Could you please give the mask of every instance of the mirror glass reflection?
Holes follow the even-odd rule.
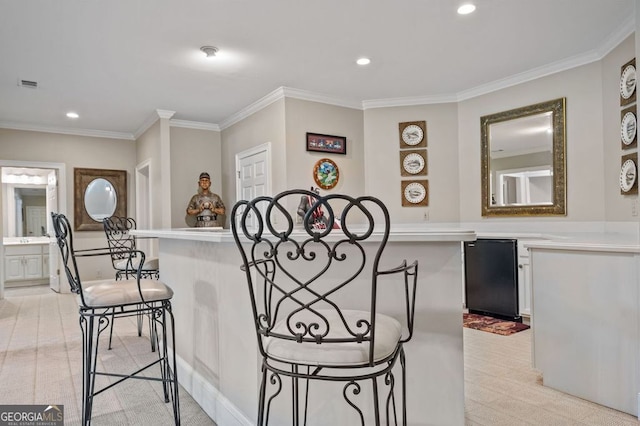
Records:
[[[536,215],[566,215],[565,202],[565,132],[564,98],[481,117],[482,137],[482,180],[483,216]]]
[[[84,196],[84,203],[86,211],[93,220],[100,222],[105,218],[112,216],[116,210],[117,200],[116,190],[110,182],[102,178],[96,178],[87,185]]]

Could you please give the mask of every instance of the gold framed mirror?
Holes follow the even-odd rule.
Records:
[[[481,117],[481,178],[482,216],[535,216],[566,215],[566,144],[565,111],[566,97]]]
[[[123,170],[91,169],[81,168],[74,168],[74,222],[76,231],[99,231],[104,230],[102,220],[113,215],[127,217],[127,172]]]

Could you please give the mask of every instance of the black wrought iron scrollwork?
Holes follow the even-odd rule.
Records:
[[[233,208],[232,233],[241,255],[253,312],[259,350],[263,358],[263,376],[260,393],[258,423],[264,425],[273,409],[272,401],[281,391],[281,377],[292,377],[292,409],[295,425],[302,417],[306,423],[308,388],[304,400],[304,415],[299,417],[298,384],[299,379],[343,382],[343,398],[358,414],[362,426],[367,416],[355,402],[362,402],[360,381],[370,381],[373,385],[375,419],[377,425],[386,408],[387,424],[397,423],[395,391],[402,391],[402,424],[406,424],[406,397],[404,353],[402,347],[412,336],[418,263],[404,263],[392,269],[380,270],[380,260],[389,237],[390,217],[382,201],[370,196],[354,197],[338,194],[321,195],[307,190],[289,190],[275,195],[240,201]],[[395,273],[405,288],[398,287],[405,297],[407,335],[399,336],[391,350],[380,356],[376,345],[377,299],[378,277]],[[336,349],[343,343],[359,349],[358,361],[342,365],[334,359],[322,357],[316,347],[329,343]],[[396,386],[392,369],[400,357],[403,387]],[[378,401],[378,377],[389,389]],[[271,375],[268,382],[277,390],[266,399],[267,373]],[[300,208],[304,199],[307,210],[302,216],[293,207]],[[358,306],[343,306],[345,299]],[[322,226],[318,226],[318,216],[322,215]],[[385,321],[396,321],[387,315]]]
[[[361,424],[363,426],[365,425],[364,418],[362,411],[357,407],[354,402],[352,402],[348,395],[349,388],[352,387],[352,395],[359,395],[361,391],[361,387],[357,382],[353,381],[349,381],[343,388],[343,394],[344,398],[349,405],[356,410],[360,418]]]
[[[272,373],[269,378],[270,385],[277,385],[277,388],[273,394],[269,397],[267,402],[266,409],[265,420],[266,420],[265,424],[268,425],[269,423],[269,418],[272,400],[279,395],[282,389],[282,382],[280,376],[276,373]]]

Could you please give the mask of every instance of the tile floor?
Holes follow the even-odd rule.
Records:
[[[480,331],[464,328],[465,380],[465,410],[467,426],[559,425],[640,425],[640,423],[634,416],[601,406],[542,386],[542,376],[531,368],[531,329],[508,336],[502,336]]]
[[[527,330],[510,336],[502,336],[464,328],[466,426],[563,425],[640,425],[634,416],[591,403],[542,386],[541,376],[530,367],[531,331]],[[46,344],[40,345],[42,327],[46,326],[46,322],[33,321],[40,313],[59,309],[57,324],[64,323],[64,335],[77,336],[77,310],[72,296],[57,296],[44,287],[38,287],[8,290],[5,295],[10,298],[0,305],[0,388],[0,402],[15,402],[21,394],[20,402],[34,403],[40,390],[50,387],[38,385],[38,378],[46,381],[59,380],[66,384],[62,387],[55,387],[61,396],[67,396],[69,424],[78,424],[79,409],[73,396],[73,383],[69,382],[79,369],[71,367],[68,355],[70,349],[79,350],[79,342],[67,341],[59,354]],[[38,340],[37,362],[25,364],[9,368],[8,350],[12,344],[19,344],[19,340],[27,346]],[[183,424],[214,424],[183,389],[181,395]],[[112,424],[114,412],[121,410],[122,399],[113,401],[112,411],[101,404],[94,419],[96,424]],[[48,373],[46,369],[37,374],[34,368],[43,366],[49,361],[57,362],[58,367]],[[31,323],[36,334],[12,333],[21,327],[22,331],[31,330]],[[153,411],[167,411],[163,403],[158,404],[162,410],[157,410],[154,405],[146,402]],[[56,370],[65,377],[50,377]],[[134,424],[155,424],[138,420]],[[134,336],[134,342],[144,344],[140,339]],[[22,338],[18,340],[11,339],[9,335]],[[151,403],[157,403],[157,398],[151,398]],[[25,374],[32,378],[25,382]],[[54,360],[55,355],[60,355],[60,360]],[[68,316],[69,321],[59,321]],[[33,298],[22,296],[41,296]]]

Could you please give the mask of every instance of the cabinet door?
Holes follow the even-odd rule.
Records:
[[[42,255],[28,255],[24,257],[24,279],[40,279],[42,276]]]
[[[45,278],[49,278],[49,256],[48,254],[44,254],[42,257],[42,277]]]
[[[531,295],[530,266],[529,257],[520,256],[518,260],[519,297],[519,307],[520,315],[531,316]]]
[[[23,256],[5,256],[5,281],[24,279]]]

